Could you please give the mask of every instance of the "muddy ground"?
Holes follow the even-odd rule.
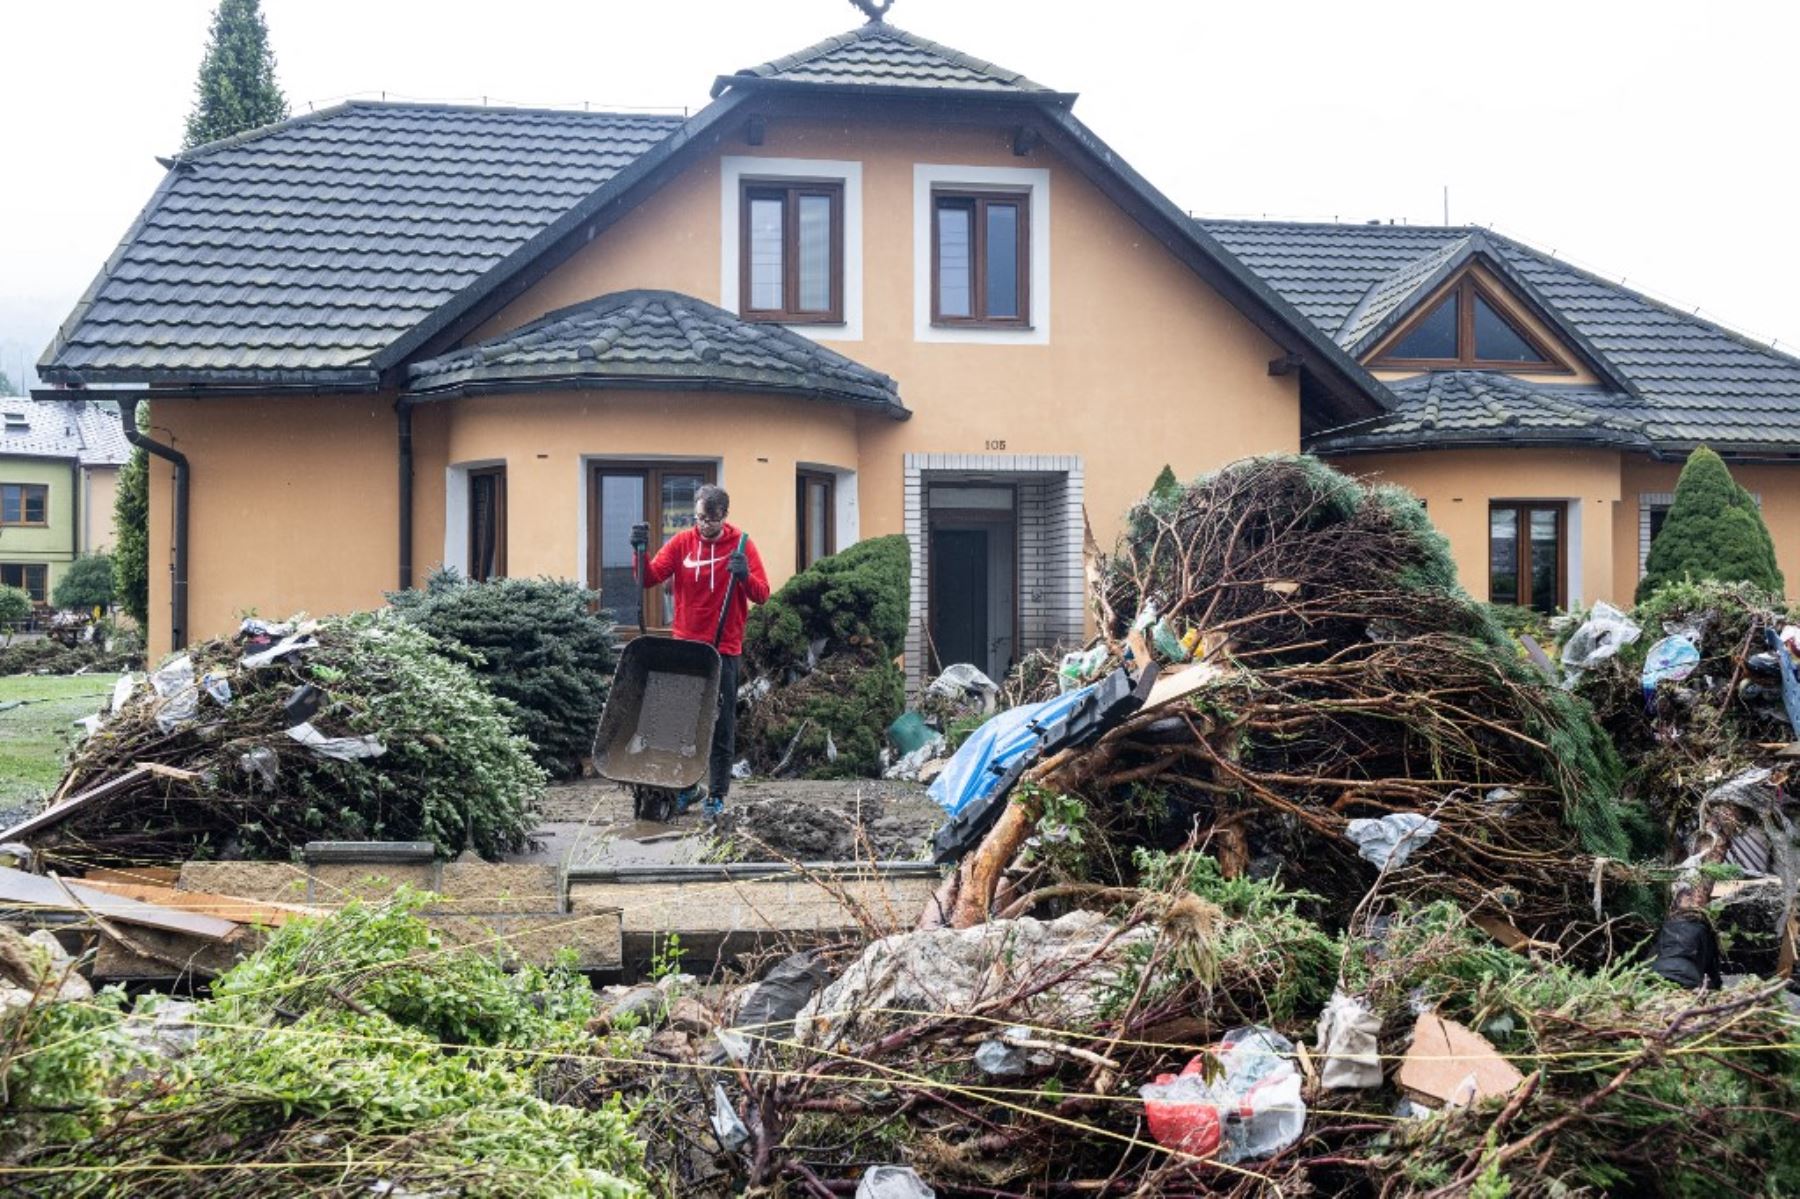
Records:
[[[633,820],[630,793],[616,784],[593,778],[553,785],[542,806],[541,847],[516,859],[575,864],[654,865],[705,860],[749,861],[914,860],[928,856],[927,844],[944,816],[921,784],[871,780],[770,780],[736,783],[719,822],[711,827],[695,812],[665,824]]]

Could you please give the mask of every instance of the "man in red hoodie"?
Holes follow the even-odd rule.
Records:
[[[710,754],[710,784],[705,801],[709,815],[720,811],[730,786],[735,747],[735,710],[743,635],[750,604],[767,602],[771,589],[758,551],[741,529],[727,522],[730,498],[723,488],[706,484],[695,492],[694,525],[676,534],[650,559],[640,575],[646,589],[672,579],[674,614],[672,633],[678,639],[715,642],[721,659],[719,707]],[[631,530],[634,555],[646,553],[649,541],[649,525],[640,523]],[[693,797],[684,795],[684,807]]]

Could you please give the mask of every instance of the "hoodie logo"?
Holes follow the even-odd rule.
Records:
[[[728,556],[718,556],[706,559],[696,559],[691,554],[684,558],[682,565],[697,572],[703,567],[709,567],[728,561]]]

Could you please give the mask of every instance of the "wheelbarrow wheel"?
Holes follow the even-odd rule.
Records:
[[[641,785],[632,787],[634,811],[634,816],[637,820],[655,823],[670,823],[676,814],[677,793],[668,789]]]

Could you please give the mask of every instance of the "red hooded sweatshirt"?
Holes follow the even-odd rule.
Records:
[[[652,586],[673,579],[674,614],[673,635],[679,639],[712,642],[730,578],[728,560],[739,544],[742,531],[727,521],[716,541],[702,541],[696,528],[690,527],[671,538],[647,565],[645,586]],[[751,575],[732,591],[731,606],[717,647],[722,656],[742,653],[742,637],[750,604],[767,602],[771,590],[756,545],[746,539],[743,544]]]

